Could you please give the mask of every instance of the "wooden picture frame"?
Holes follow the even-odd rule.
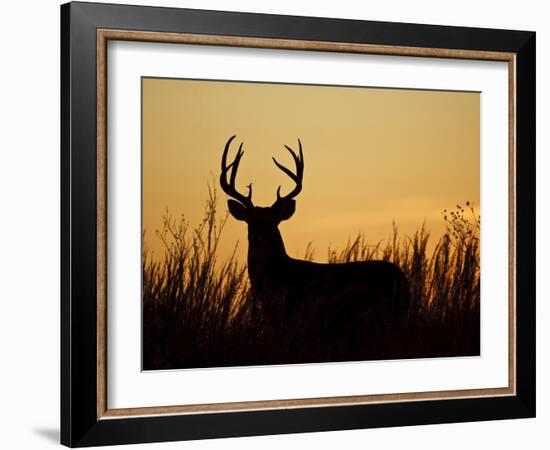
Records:
[[[535,417],[535,33],[531,32],[240,13],[72,2],[61,6],[61,275],[61,442],[69,447],[351,429],[360,428]],[[110,409],[107,403],[107,323],[106,280],[107,268],[106,181],[107,123],[106,110],[107,88],[107,44],[109,40],[192,44],[333,52],[501,61],[507,62],[509,73],[509,276],[509,382],[506,388],[277,400],[119,409]]]

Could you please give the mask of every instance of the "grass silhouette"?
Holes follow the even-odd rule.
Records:
[[[479,241],[480,219],[470,202],[442,212],[442,219],[447,224],[446,232],[437,242],[433,250],[428,254],[429,231],[422,225],[412,237],[400,236],[397,225],[393,224],[393,236],[386,242],[370,246],[362,233],[341,250],[328,248],[328,262],[334,263],[382,259],[398,265],[409,278],[410,303],[403,329],[380,332],[374,324],[356,337],[361,343],[351,347],[334,336],[319,336],[312,333],[309,326],[315,319],[315,307],[305,308],[285,323],[283,334],[266,320],[250,289],[246,266],[238,262],[235,251],[226,261],[218,261],[217,248],[228,216],[218,213],[216,188],[210,188],[202,223],[192,228],[183,215],[176,219],[167,212],[163,219],[163,227],[155,233],[165,246],[163,259],[155,260],[147,250],[144,231],[142,310],[143,324],[142,348],[144,370],[342,361],[480,355],[480,290]],[[303,259],[314,260],[315,250],[309,243]]]

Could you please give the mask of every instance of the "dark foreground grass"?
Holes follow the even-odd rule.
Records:
[[[371,247],[362,234],[341,250],[329,249],[328,260],[332,263],[381,259],[390,261],[401,267],[409,279],[410,301],[406,322],[402,328],[381,333],[368,327],[356,337],[361,345],[351,347],[334,336],[332,345],[312,334],[308,323],[313,316],[306,310],[276,329],[266,320],[250,290],[246,267],[238,263],[234,254],[225,261],[218,261],[216,257],[220,237],[227,217],[217,213],[216,191],[211,189],[203,221],[199,226],[192,228],[183,216],[177,219],[165,214],[163,228],[156,233],[165,245],[165,256],[160,260],[154,259],[145,249],[143,257],[143,366],[144,370],[251,365],[305,363],[337,361],[479,355],[480,339],[479,218],[468,202],[442,214],[447,226],[447,233],[439,239],[432,252],[428,253],[429,232],[422,226],[412,237],[400,236],[394,224],[392,239]],[[313,259],[314,248],[307,246],[305,259]]]

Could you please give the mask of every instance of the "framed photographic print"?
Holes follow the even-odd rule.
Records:
[[[535,416],[535,33],[531,32],[71,2],[61,7],[62,158],[61,441],[69,447],[530,417]]]

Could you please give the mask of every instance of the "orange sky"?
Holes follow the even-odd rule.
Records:
[[[183,213],[192,225],[200,223],[208,193],[207,186],[212,177],[218,178],[221,154],[225,143],[231,135],[237,134],[233,151],[244,141],[244,154],[237,178],[238,190],[245,192],[247,183],[253,182],[255,206],[268,206],[274,202],[277,186],[282,185],[283,194],[292,188],[292,181],[273,164],[271,157],[292,168],[292,161],[283,144],[296,148],[298,136],[303,144],[305,167],[303,189],[297,198],[296,214],[280,226],[288,254],[295,257],[302,257],[309,241],[316,250],[316,261],[326,261],[327,247],[342,248],[350,238],[363,231],[372,244],[389,237],[394,219],[402,234],[412,234],[424,221],[434,237],[439,237],[445,228],[440,212],[468,199],[479,210],[480,186],[480,95],[476,93],[233,82],[223,82],[144,78],[143,83],[143,223],[146,232],[146,244],[158,258],[162,253],[162,244],[154,235],[154,230],[160,228],[165,208],[175,215]],[[246,225],[231,218],[227,222],[218,256],[223,261],[239,240],[239,258],[244,262],[247,248]],[[220,211],[225,212],[227,196],[218,188]]]

